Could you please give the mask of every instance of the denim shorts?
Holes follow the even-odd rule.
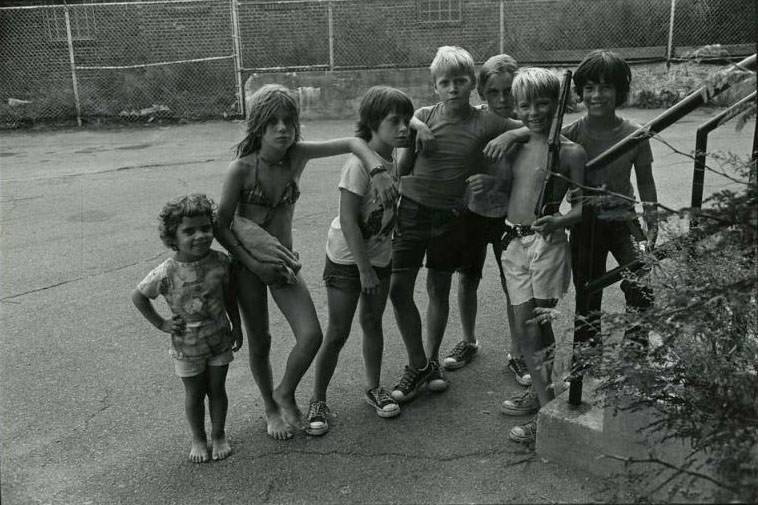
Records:
[[[326,287],[351,292],[356,292],[360,293],[362,289],[359,270],[356,264],[338,264],[330,260],[328,256],[325,259],[325,265],[323,273],[323,279]],[[392,270],[391,264],[384,267],[373,267],[376,274],[380,281],[390,277]]]
[[[505,218],[494,218],[482,216],[467,210],[466,214],[467,252],[466,262],[457,271],[477,278],[481,278],[486,256],[487,248],[488,244],[499,244],[505,229]]]
[[[180,377],[191,377],[202,374],[208,366],[224,366],[229,364],[234,358],[232,350],[228,350],[218,355],[207,358],[196,359],[188,358],[174,358],[174,366],[176,375]]]
[[[451,273],[466,264],[468,255],[465,211],[460,209],[439,209],[428,207],[402,196],[398,205],[397,223],[392,244],[392,268],[394,272],[400,272],[419,269],[426,256],[426,268]]]

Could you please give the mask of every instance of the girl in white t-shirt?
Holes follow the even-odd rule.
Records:
[[[394,417],[400,413],[400,408],[380,383],[380,376],[383,347],[382,317],[388,296],[391,271],[391,239],[395,224],[396,206],[378,200],[372,196],[373,175],[381,171],[395,174],[395,163],[392,157],[393,149],[406,145],[409,133],[408,124],[415,110],[410,98],[400,90],[385,86],[376,86],[369,89],[363,97],[360,105],[356,136],[365,140],[383,161],[383,167],[365,167],[357,157],[352,155],[343,166],[339,184],[340,196],[339,215],[332,221],[328,234],[326,248],[326,262],[323,276],[327,290],[329,321],[323,344],[317,356],[314,387],[306,422],[306,432],[311,435],[324,435],[328,430],[328,408],[326,402],[326,391],[335,369],[339,353],[349,336],[356,309],[360,300],[360,322],[363,332],[363,353],[367,388],[364,397],[380,417]]]

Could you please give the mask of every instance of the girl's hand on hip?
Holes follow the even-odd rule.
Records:
[[[186,328],[186,321],[179,315],[175,315],[170,319],[165,319],[161,325],[160,330],[166,333],[174,335],[180,335],[184,333]]]

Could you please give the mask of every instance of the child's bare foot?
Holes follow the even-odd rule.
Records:
[[[278,411],[273,412],[266,412],[267,430],[268,435],[277,440],[286,440],[293,437],[291,430]]]
[[[217,439],[212,439],[212,460],[220,460],[224,459],[231,454],[232,450],[230,445],[224,436]]]
[[[209,456],[207,444],[207,440],[193,439],[189,456],[190,460],[195,463],[201,463],[209,461]]]
[[[295,402],[294,395],[288,396],[283,395],[278,390],[273,392],[272,397],[279,407],[282,418],[287,424],[298,430],[302,430],[304,425],[302,413]]]

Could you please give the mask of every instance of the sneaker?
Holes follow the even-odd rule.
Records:
[[[454,370],[463,367],[471,361],[479,349],[478,343],[472,343],[461,341],[456,344],[452,350],[443,360],[442,364],[446,370]]]
[[[531,387],[523,393],[506,400],[502,402],[501,409],[502,413],[512,416],[518,416],[534,414],[538,411],[540,407],[538,399],[533,389]]]
[[[536,442],[536,426],[537,418],[535,417],[523,425],[518,425],[514,427],[509,431],[508,438],[513,441],[520,443],[526,443],[528,444]]]
[[[518,384],[526,387],[531,385],[532,381],[524,360],[520,358],[513,358],[509,353],[508,358],[507,368],[513,373]]]
[[[426,382],[432,371],[431,363],[428,362],[425,368],[421,369],[416,369],[406,366],[402,376],[391,392],[391,397],[395,400],[399,402],[409,401],[415,397],[419,390]]]
[[[449,387],[449,383],[445,377],[443,372],[439,364],[436,360],[432,360],[430,363],[432,367],[431,373],[429,374],[427,386],[430,391],[436,392],[440,392],[444,391]]]
[[[377,387],[366,391],[365,396],[366,402],[375,409],[376,413],[379,417],[386,418],[397,416],[400,412],[400,408],[398,404],[382,386]]]
[[[320,436],[324,434],[329,430],[327,418],[329,413],[329,409],[325,401],[311,400],[307,414],[305,432],[309,435],[316,436]]]

